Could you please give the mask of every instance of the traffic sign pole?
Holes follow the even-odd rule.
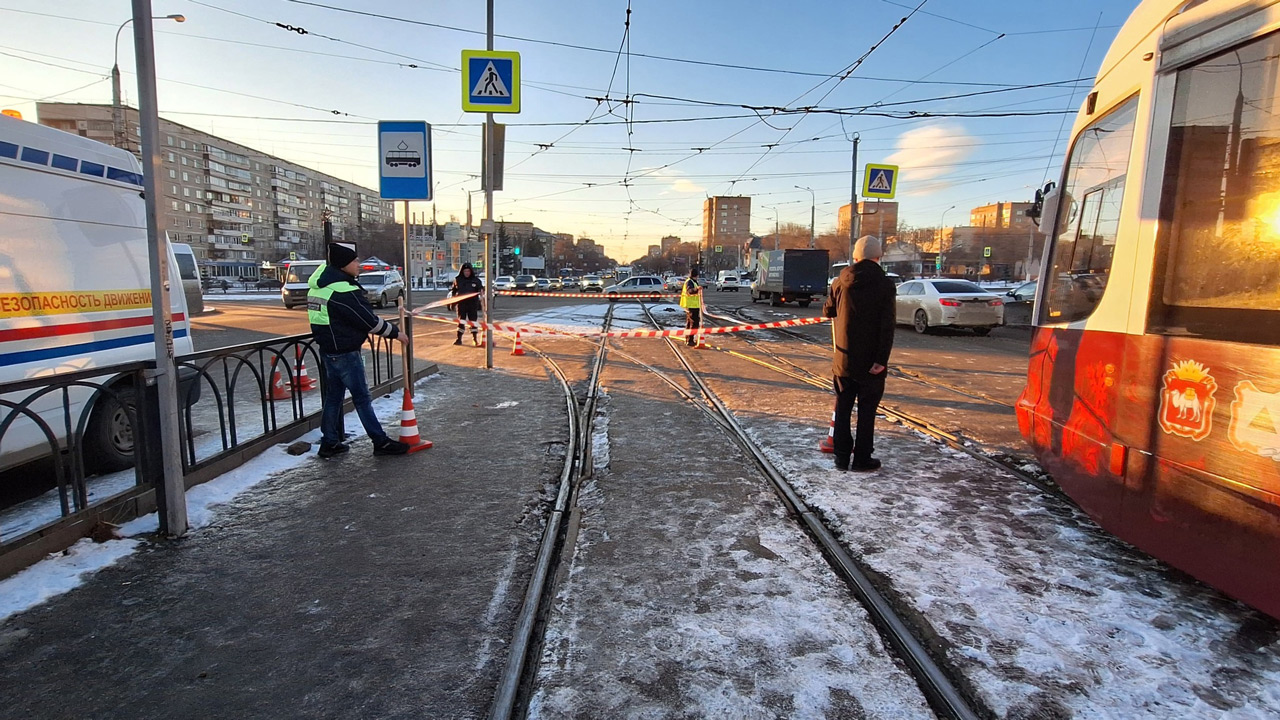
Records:
[[[412,326],[413,293],[411,281],[412,275],[409,228],[410,218],[408,200],[403,200],[402,205],[404,219],[403,230],[403,242],[404,268],[403,279],[410,285],[402,297],[401,306],[401,315],[402,319],[401,330],[405,335],[404,353],[405,357],[405,390],[411,397],[412,393],[414,358],[414,350]]]
[[[497,268],[494,255],[492,226],[493,214],[493,168],[487,168],[482,176],[489,179],[485,184],[485,218],[490,226],[490,232],[485,234],[485,262],[492,268]],[[492,306],[494,299],[493,285],[496,275],[490,275],[486,270],[484,318],[486,325],[485,333],[486,355],[485,368],[493,369],[493,355]],[[492,52],[494,41],[494,0],[486,0],[487,16],[486,49]],[[493,113],[489,112],[486,116],[485,127],[485,148],[494,149]],[[485,152],[482,161],[486,165],[490,163],[491,155]]]
[[[848,257],[849,266],[852,266],[854,249],[860,228],[860,215],[857,204],[858,200],[857,183],[858,150],[861,137],[855,134],[852,147],[851,182],[851,194]]]

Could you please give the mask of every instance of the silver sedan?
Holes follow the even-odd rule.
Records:
[[[995,327],[1002,325],[1004,321],[1004,302],[999,296],[985,290],[972,282],[961,280],[936,279],[907,281],[897,288],[896,319],[899,324],[910,324],[921,334],[933,327],[946,326],[972,328],[977,335],[987,335]]]

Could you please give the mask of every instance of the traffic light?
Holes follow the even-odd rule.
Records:
[[[518,245],[513,248],[513,253],[517,256],[521,254],[521,249]]]

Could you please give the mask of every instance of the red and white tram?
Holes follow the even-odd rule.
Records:
[[[1092,89],[1075,122],[1067,162],[1056,189],[1045,198],[1041,225],[1050,237],[1035,309],[1037,319],[1027,385],[1016,407],[1022,433],[1060,484],[1104,529],[1276,618],[1280,612],[1280,0],[1144,0],[1132,14],[1109,50]]]

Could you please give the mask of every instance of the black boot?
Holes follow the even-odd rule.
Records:
[[[453,344],[458,346],[462,345],[462,334],[463,333],[459,332],[455,341]]]
[[[847,455],[835,455],[835,466],[837,470],[844,471],[848,471],[850,468],[850,457]]]
[[[474,346],[479,347],[481,346],[481,344],[476,333],[473,333],[473,342]]]
[[[877,470],[881,468],[882,464],[880,460],[869,455],[861,457],[855,457],[849,467],[849,469],[859,472],[868,472]]]

